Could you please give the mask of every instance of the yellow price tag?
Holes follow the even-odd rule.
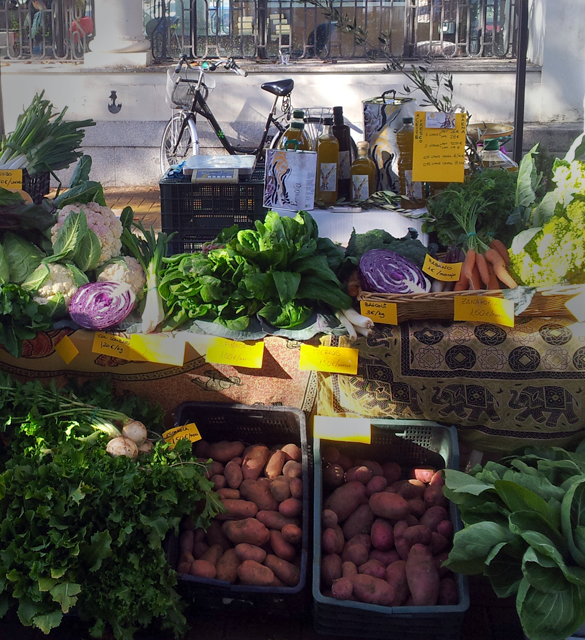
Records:
[[[454,263],[443,263],[436,260],[427,254],[422,268],[423,272],[431,276],[436,280],[445,281],[458,281],[460,277],[462,265],[462,262]]]
[[[185,344],[186,340],[184,335],[160,334],[152,333],[154,334],[131,334],[130,339],[130,347],[141,355],[146,361],[176,366],[183,366],[184,362],[185,348]]]
[[[79,351],[68,336],[66,336],[60,340],[60,341],[55,347],[55,351],[59,354],[66,364],[69,364],[79,353]]]
[[[92,352],[126,360],[141,361],[145,360],[142,356],[130,348],[130,338],[119,334],[113,334],[99,331],[94,333],[94,337],[92,347]]]
[[[22,189],[23,183],[23,172],[20,168],[19,170],[0,170],[0,186],[6,189]]]
[[[188,439],[193,443],[203,439],[198,429],[194,423],[189,423],[189,424],[173,428],[166,431],[162,434],[164,441],[174,446],[181,439]]]
[[[371,424],[368,419],[358,418],[344,418],[320,416],[315,416],[314,421],[314,436],[321,439],[371,444]]]
[[[206,362],[214,364],[220,364],[258,369],[262,367],[264,348],[264,342],[260,341],[250,345],[243,342],[239,342],[217,337],[210,339],[207,347]]]
[[[363,299],[360,303],[360,311],[361,315],[371,318],[375,323],[395,325],[398,325],[397,315],[398,317],[397,305],[396,303],[386,302],[365,301]]]
[[[317,371],[334,373],[357,374],[359,352],[357,349],[341,347],[315,347],[302,343],[300,351],[300,358],[299,369],[303,371]]]
[[[461,321],[488,322],[504,326],[514,327],[514,304],[512,301],[488,296],[471,296],[459,296],[455,298],[454,311],[454,320]]]

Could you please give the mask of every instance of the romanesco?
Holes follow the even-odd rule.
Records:
[[[527,244],[519,253],[511,253],[509,269],[512,275],[523,284],[527,286],[553,286],[557,284],[578,284],[585,283],[585,196],[577,195],[562,214],[555,214]]]

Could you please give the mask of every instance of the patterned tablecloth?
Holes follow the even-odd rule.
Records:
[[[400,327],[377,328],[373,335],[354,343],[360,350],[358,375],[319,374],[318,412],[325,415],[405,418],[410,419],[423,418],[456,425],[462,440],[472,447],[484,451],[504,452],[526,443],[567,446],[585,437],[585,324],[568,319],[517,319],[515,327],[510,329],[484,323],[426,322],[403,323]],[[324,344],[347,346],[343,338],[325,338]]]

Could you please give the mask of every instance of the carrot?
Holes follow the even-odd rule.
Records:
[[[455,285],[454,291],[458,291],[467,290],[470,286],[473,267],[475,263],[475,250],[469,249],[466,253],[461,268],[460,279]]]
[[[469,288],[472,290],[478,290],[482,289],[482,285],[480,276],[478,268],[476,263],[473,268],[472,272],[472,276]]]
[[[487,288],[490,290],[496,290],[501,288],[498,281],[494,271],[493,266],[491,263],[487,263],[489,274],[489,283]]]
[[[476,255],[476,264],[479,274],[480,278],[484,285],[489,286],[489,272],[487,262],[483,254],[478,252]]]
[[[496,251],[500,254],[504,261],[506,268],[510,262],[510,258],[508,250],[504,244],[498,239],[494,239],[490,244],[490,248]]]
[[[517,287],[517,284],[507,270],[503,257],[494,249],[489,249],[485,254],[486,260],[493,265],[495,274],[502,283],[511,289]]]

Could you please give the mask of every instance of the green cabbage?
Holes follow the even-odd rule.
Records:
[[[32,272],[38,267],[45,255],[37,246],[29,242],[21,237],[10,232],[7,232],[4,237],[3,246],[5,258],[8,265],[10,275],[9,280],[11,283],[20,284],[25,281]]]

